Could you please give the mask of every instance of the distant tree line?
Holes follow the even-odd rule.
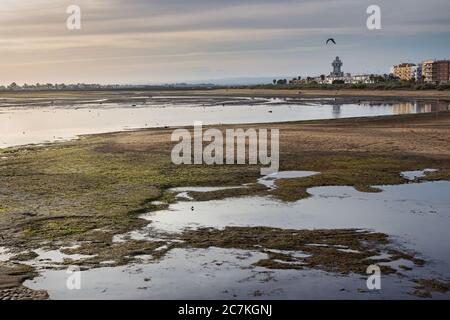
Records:
[[[292,80],[301,80],[301,77],[295,78],[289,81],[285,79],[276,80],[270,85],[251,86],[256,87],[273,88],[274,85],[288,89],[328,89],[332,90],[337,89],[363,89],[386,90],[450,90],[450,83],[443,83],[439,84],[433,83],[426,83],[422,81],[416,82],[415,80],[405,81],[398,79],[391,75],[370,75],[370,81],[374,83],[345,83],[344,80],[334,80],[332,84],[319,83],[310,77],[305,77],[306,83],[294,83]],[[324,82],[325,76],[321,74],[320,79]]]

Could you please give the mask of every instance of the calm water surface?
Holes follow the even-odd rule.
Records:
[[[34,105],[42,102],[29,102],[22,106],[4,102],[0,104],[0,148],[18,145],[35,144],[72,139],[79,135],[109,132],[143,128],[170,126],[193,125],[193,121],[201,121],[205,124],[227,124],[250,123],[277,122],[369,116],[392,115],[410,113],[432,112],[449,109],[449,103],[419,103],[415,102],[394,104],[376,104],[370,103],[335,105],[331,99],[321,100],[328,104],[316,103],[309,101],[283,99],[245,98],[209,99],[194,97],[174,97],[154,97],[138,104],[92,102],[83,104],[63,105]]]
[[[315,270],[272,270],[259,267],[251,267],[252,263],[264,258],[267,254],[256,251],[217,248],[201,249],[173,249],[159,262],[145,261],[122,267],[100,268],[82,272],[84,287],[80,290],[67,290],[65,286],[67,275],[65,271],[43,270],[42,275],[34,280],[26,283],[30,287],[48,290],[51,297],[58,299],[78,298],[189,299],[228,299],[232,298],[249,299],[390,299],[394,298],[415,299],[410,293],[414,286],[413,279],[430,278],[445,280],[450,279],[450,200],[450,181],[412,183],[394,186],[380,186],[382,193],[361,193],[350,187],[321,187],[309,189],[312,197],[292,203],[284,203],[270,197],[248,197],[201,202],[183,201],[171,205],[169,209],[143,215],[149,222],[148,226],[126,234],[127,238],[143,240],[155,240],[155,235],[180,232],[187,228],[238,226],[263,226],[294,229],[343,228],[367,229],[388,234],[397,248],[416,253],[428,262],[422,267],[415,267],[410,271],[401,270],[403,276],[387,275],[382,277],[382,290],[371,292],[366,291],[366,277],[358,275],[341,275]],[[390,265],[395,268],[409,263],[401,259]],[[432,295],[439,299],[450,299],[450,293]],[[114,241],[126,241],[121,235]],[[183,193],[189,190],[176,190]]]

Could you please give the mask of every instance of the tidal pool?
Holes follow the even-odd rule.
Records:
[[[9,251],[10,250],[4,247],[0,247],[0,262],[7,261],[12,257],[15,255]]]
[[[401,173],[402,176],[407,179],[411,181],[413,181],[419,178],[425,177],[428,173],[430,173],[438,171],[439,170],[433,169],[423,169],[425,170],[406,171]]]
[[[214,248],[206,249],[173,249],[158,263],[144,263],[112,268],[100,268],[81,272],[81,290],[69,290],[66,285],[69,275],[65,270],[44,270],[41,276],[32,281],[27,281],[25,285],[32,288],[45,288],[53,299],[221,299],[375,299],[399,297],[399,290],[407,291],[412,284],[410,280],[387,276],[383,280],[383,291],[367,291],[365,278],[357,275],[343,276],[316,270],[270,270],[260,267],[248,267],[253,263],[265,257],[263,253],[245,250]],[[413,299],[411,295],[403,294],[402,298]]]
[[[259,183],[265,186],[270,189],[272,189],[277,188],[275,184],[277,179],[297,178],[306,177],[315,175],[319,174],[319,172],[309,171],[282,171],[265,176],[259,179],[258,182]]]
[[[310,269],[304,270],[275,270],[251,265],[264,257],[266,253],[249,250],[215,248],[201,249],[173,249],[159,261],[147,261],[122,267],[92,269],[81,273],[83,284],[81,290],[68,290],[65,284],[69,275],[65,271],[43,270],[40,276],[24,284],[32,288],[48,290],[51,298],[62,299],[78,298],[93,299],[103,298],[168,299],[217,299],[221,298],[260,299],[368,299],[417,298],[409,294],[414,286],[414,279],[431,278],[446,281],[450,279],[450,198],[450,181],[438,181],[388,186],[378,186],[382,191],[378,193],[361,193],[350,187],[320,187],[309,189],[310,198],[291,203],[284,203],[270,197],[245,197],[201,202],[188,201],[172,204],[169,209],[143,215],[149,222],[148,226],[127,235],[132,238],[153,240],[160,234],[176,234],[184,230],[204,227],[223,228],[227,226],[263,226],[290,229],[333,229],[348,228],[367,229],[388,234],[396,246],[415,253],[427,262],[424,266],[401,271],[403,277],[396,274],[382,276],[382,290],[368,291],[366,285],[367,277],[355,274],[343,275]],[[400,259],[389,264],[396,269],[409,263]],[[449,299],[450,293],[433,293],[434,298]]]

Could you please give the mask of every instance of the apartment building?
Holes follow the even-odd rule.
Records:
[[[398,65],[394,66],[392,70],[394,75],[402,80],[408,81],[416,78],[417,67],[415,64],[409,63],[403,63]]]
[[[437,83],[446,82],[450,81],[450,60],[427,60],[422,63],[422,74],[424,82],[430,82]]]
[[[432,67],[433,77],[433,81],[438,83],[443,82],[447,82],[450,80],[449,78],[450,60],[439,60],[434,62]]]

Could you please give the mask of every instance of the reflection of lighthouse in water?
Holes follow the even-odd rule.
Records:
[[[333,118],[340,118],[341,116],[341,109],[342,105],[333,105],[333,107],[332,114]]]

